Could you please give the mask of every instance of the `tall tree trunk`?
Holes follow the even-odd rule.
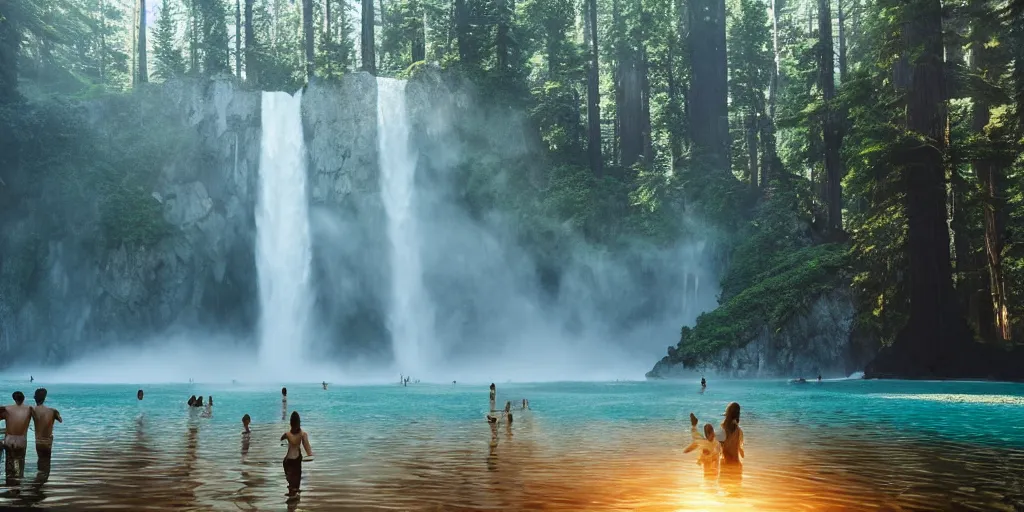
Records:
[[[426,60],[426,17],[418,9],[416,12],[418,20],[413,33],[410,52],[413,63]]]
[[[988,284],[991,293],[989,309],[995,325],[989,331],[1003,341],[1011,338],[1010,322],[1007,304],[1007,294],[1002,257],[1006,235],[1006,186],[1004,170],[996,163],[979,153],[971,163],[979,182],[984,211],[984,242],[988,273]],[[985,26],[988,20],[977,20],[972,31],[971,50],[971,72],[980,74],[986,81],[995,79],[999,71],[991,56],[991,49],[986,47],[991,35]],[[975,134],[985,137],[985,127],[989,124],[991,107],[985,94],[975,94],[973,100],[971,127]],[[981,12],[986,12],[984,1],[974,1]],[[985,326],[979,326],[979,332],[985,339]],[[1024,106],[1017,105],[1019,109],[1024,110]]]
[[[846,19],[843,4],[844,0],[837,0],[838,14],[837,12],[839,55],[838,53],[839,74],[839,80],[840,84],[844,84],[848,77],[847,46],[845,27],[845,23]]]
[[[747,165],[749,184],[753,190],[757,190],[759,185],[758,174],[759,165],[758,154],[758,125],[756,112],[748,112],[744,118],[744,128],[747,153]]]
[[[313,17],[313,0],[303,0],[303,25],[305,57],[305,69],[307,81],[313,80],[315,72],[315,65]]]
[[[499,72],[503,74],[508,72],[510,63],[509,58],[509,36],[510,14],[508,7],[508,0],[495,0],[498,23],[496,37],[496,59]]]
[[[835,101],[834,57],[830,0],[818,0],[819,26],[819,84],[823,93],[824,111],[822,142],[824,147],[824,156],[827,212],[827,227],[829,232],[838,233],[842,231],[842,209],[840,144]]]
[[[706,162],[709,167],[719,172],[730,172],[727,88],[727,62],[725,40],[725,11],[724,0],[693,0],[688,13],[689,27],[689,47],[691,67],[691,84],[688,99],[691,126],[700,128],[689,130],[696,162]]]
[[[599,177],[603,175],[603,169],[601,131],[599,77],[599,53],[597,23],[597,0],[587,0],[587,30],[589,34],[589,54],[590,60],[588,70],[587,99],[588,105],[588,153],[590,166],[593,173]]]
[[[146,0],[139,0],[138,46],[138,74],[136,84],[148,82],[147,49]]]
[[[256,52],[255,38],[253,26],[253,8],[254,0],[245,0],[245,25],[244,29],[245,33],[245,60],[246,80],[253,84],[259,84],[258,73],[258,66],[256,62],[257,57]]]
[[[374,11],[373,0],[362,0],[361,33],[361,51],[362,69],[371,74],[376,75],[374,26]]]
[[[652,168],[654,161],[654,156],[652,134],[651,111],[650,105],[651,89],[649,75],[649,61],[645,44],[641,41],[641,53],[639,73],[640,73],[641,91],[641,135],[643,152],[642,154],[644,163],[648,169]]]
[[[138,84],[138,70],[137,66],[138,44],[138,37],[137,33],[138,25],[138,3],[133,1],[132,6],[131,33],[131,41],[136,44],[131,44],[131,62],[130,75],[133,87]]]
[[[949,232],[946,220],[946,196],[943,161],[945,152],[946,100],[942,36],[942,8],[940,0],[915,0],[903,28],[905,45],[912,68],[907,95],[907,128],[927,138],[927,143],[918,144],[906,158],[906,167],[902,172],[908,230],[909,318],[898,334],[890,351],[871,364],[869,375],[898,375],[920,377],[947,377],[970,374],[978,370],[968,358],[975,355],[968,347],[972,336],[954,294],[949,249]]]
[[[324,50],[325,56],[326,75],[331,77],[332,73],[333,61],[332,38],[332,20],[331,5],[334,0],[325,0],[324,5],[324,31],[323,35],[325,46]]]
[[[627,58],[623,49],[623,45],[619,37],[613,37],[614,58],[613,81],[615,112],[613,123],[613,141],[612,161],[619,165],[623,165],[622,150],[622,137],[623,129],[621,116],[623,107],[624,97],[622,86],[622,62]],[[617,35],[625,33],[622,24],[619,0],[612,0],[612,32]]]
[[[241,80],[242,75],[241,52],[242,29],[241,22],[241,0],[236,0],[235,19],[235,71],[237,79]]]
[[[470,54],[469,39],[469,15],[466,0],[454,0],[455,10],[455,25],[458,50],[461,64],[468,64]]]
[[[644,152],[642,110],[643,112],[642,81],[639,59],[635,51],[629,51],[626,57],[618,63],[618,75],[620,82],[618,86],[621,96],[618,115],[620,126],[621,164],[623,168],[628,168],[639,161]]]

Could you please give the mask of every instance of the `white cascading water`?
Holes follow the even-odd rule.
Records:
[[[303,359],[308,334],[307,323],[311,306],[310,280],[312,256],[307,191],[306,157],[301,116],[301,90],[293,96],[283,92],[262,92],[262,134],[259,179],[259,196],[256,209],[256,258],[261,309],[259,328],[259,359],[262,370],[286,378],[299,376],[294,373]]]
[[[392,339],[392,347],[398,369],[405,375],[418,375],[420,371],[429,369],[431,358],[436,355],[432,345],[434,337],[433,312],[424,287],[422,274],[420,234],[416,212],[415,175],[417,155],[410,145],[410,125],[406,107],[406,81],[387,78],[377,78],[378,94],[378,147],[380,163],[380,188],[387,218],[387,232],[390,245],[391,296],[388,324]]]

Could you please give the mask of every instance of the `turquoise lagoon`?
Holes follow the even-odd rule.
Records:
[[[777,510],[1024,510],[1024,385],[1000,383],[832,380],[799,385],[778,381],[712,381],[704,393],[692,382],[651,382],[498,384],[498,406],[510,399],[515,406],[512,426],[499,425],[496,439],[484,419],[487,408],[487,385],[331,386],[325,392],[319,384],[288,384],[287,410],[282,408],[279,385],[146,385],[142,404],[134,396],[139,386],[55,384],[0,381],[1,393],[47,386],[50,405],[60,410],[66,422],[56,426],[52,475],[36,475],[35,448],[30,440],[25,479],[18,485],[0,487],[0,507],[38,507],[57,510],[543,510],[578,511]],[[743,467],[705,476],[694,455],[681,453],[689,440],[688,412],[716,425],[728,401],[741,403],[746,455]],[[281,462],[285,450],[279,441],[291,410],[300,412],[316,456],[305,464],[301,496],[288,500]],[[184,404],[190,394],[215,397],[211,418],[191,413]],[[251,414],[254,433],[244,454],[240,433],[242,414]],[[530,411],[518,411],[522,398],[530,399]]]

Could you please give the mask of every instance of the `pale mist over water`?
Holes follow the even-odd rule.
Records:
[[[387,241],[380,252],[367,248],[356,233],[371,222],[361,215],[308,206],[308,189],[295,175],[305,162],[300,111],[303,94],[263,93],[263,133],[256,224],[256,264],[259,282],[260,319],[255,334],[243,337],[191,331],[127,342],[115,348],[97,350],[60,368],[18,366],[3,372],[6,379],[31,374],[42,382],[219,382],[270,383],[274,382],[397,383],[400,374],[423,382],[448,383],[639,380],[678,338],[680,326],[692,324],[700,313],[716,307],[718,290],[712,229],[693,219],[685,219],[694,236],[660,248],[640,242],[611,250],[585,242],[567,226],[556,226],[560,257],[543,263],[517,239],[521,221],[496,209],[472,214],[456,201],[466,186],[455,169],[480,155],[481,148],[455,142],[456,126],[486,134],[495,154],[522,156],[534,150],[513,136],[516,116],[457,119],[444,102],[428,106],[429,126],[415,125],[405,81],[381,78],[377,80],[377,132],[382,222],[372,228]],[[388,343],[384,359],[364,352],[341,353],[323,349],[342,342],[359,343],[358,334],[330,332],[311,288],[326,286],[334,303],[354,309],[358,297],[377,294]],[[386,272],[354,284],[356,260],[381,262]],[[518,169],[506,168],[492,178],[498,189]],[[311,261],[321,266],[320,282],[309,273]],[[328,251],[315,256],[308,245],[312,242]]]

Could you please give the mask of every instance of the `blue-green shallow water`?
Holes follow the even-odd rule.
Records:
[[[53,469],[48,481],[36,480],[34,446],[30,443],[25,483],[2,489],[0,506],[200,510],[714,510],[977,509],[1024,510],[1024,385],[1003,383],[870,381],[848,380],[803,384],[763,381],[712,381],[704,394],[696,384],[664,382],[498,384],[498,404],[529,398],[532,411],[517,413],[510,431],[502,424],[495,446],[483,417],[487,409],[487,386],[435,386],[331,387],[326,392],[318,385],[288,385],[288,411],[299,410],[317,457],[305,466],[301,500],[286,502],[279,436],[286,428],[278,385],[145,385],[145,401],[137,403],[134,385],[91,386],[0,382],[0,392],[48,387],[48,405],[60,409],[66,423],[56,426]],[[694,455],[681,453],[688,441],[688,411],[717,425],[728,401],[741,402],[747,455],[740,478],[704,478]],[[212,418],[190,413],[183,404],[190,394],[215,396]],[[242,414],[252,416],[254,435],[244,457],[239,434]]]

